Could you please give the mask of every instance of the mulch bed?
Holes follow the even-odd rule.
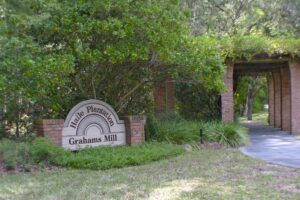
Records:
[[[226,147],[216,142],[204,142],[203,144],[199,143],[198,145],[200,149],[221,149],[226,148]]]

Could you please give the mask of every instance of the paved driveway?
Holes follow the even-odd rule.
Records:
[[[241,152],[249,156],[256,158],[275,164],[296,168],[300,168],[300,140],[295,137],[295,136],[288,133],[275,128],[271,128],[268,126],[251,123],[246,123],[242,124],[250,128],[250,143],[248,146],[240,148]]]

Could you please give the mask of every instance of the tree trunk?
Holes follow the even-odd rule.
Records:
[[[252,83],[248,86],[248,90],[246,103],[245,110],[245,115],[247,118],[247,120],[252,120],[253,107],[253,103],[256,95],[258,91],[259,91],[261,87],[258,85],[256,85],[258,84],[254,82]]]
[[[246,101],[244,109],[243,116],[245,116],[246,118],[248,111],[248,100],[249,102],[248,98],[249,100],[248,96],[249,96],[247,92],[247,94]]]
[[[252,120],[253,106],[253,102],[254,98],[251,96],[250,95],[247,99],[247,120]]]
[[[19,121],[16,121],[16,130],[15,134],[16,132],[16,136],[18,139],[20,135],[19,126]]]
[[[243,77],[243,84],[247,84],[245,85],[243,85],[243,91],[244,91],[247,92],[245,101],[241,110],[241,113],[244,114],[242,115],[248,119],[246,120],[252,120],[253,106],[254,101],[256,96],[260,90],[261,88],[265,87],[266,83],[265,78],[261,78],[260,76],[254,76],[256,77],[250,76],[252,77]],[[246,88],[246,91],[245,90]]]

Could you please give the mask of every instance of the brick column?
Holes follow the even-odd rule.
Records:
[[[170,79],[167,79],[167,80],[163,82],[159,82],[155,84],[154,93],[154,105],[155,113],[157,114],[169,112],[175,112],[175,81]]]
[[[281,89],[282,107],[282,118],[281,116],[282,124],[282,130],[286,131],[291,132],[291,102],[290,83],[290,74],[288,66],[287,66],[280,68],[281,78]]]
[[[233,75],[234,63],[227,63],[227,67],[225,76],[224,78],[224,82],[227,89],[227,91],[221,95],[222,113],[222,121],[227,122],[233,122],[234,120],[234,114],[233,89]]]
[[[268,101],[269,109],[268,107],[269,115],[269,125],[273,127],[274,127],[275,123],[275,116],[274,109],[275,105],[274,98],[274,82],[273,77],[274,76],[270,75],[268,77]]]
[[[175,81],[170,79],[167,79],[165,82],[166,93],[166,97],[164,98],[166,98],[165,103],[166,101],[166,108],[167,112],[175,112]]]
[[[291,121],[291,125],[292,133],[295,134],[300,134],[300,61],[298,60],[296,61],[291,61],[289,62],[290,72],[291,92],[291,116],[292,120]]]
[[[138,145],[145,141],[145,134],[144,127],[146,123],[146,117],[141,115],[136,115],[132,116],[125,116],[121,118],[125,121],[126,137],[126,143],[131,146]]]
[[[275,115],[275,128],[280,128],[282,127],[281,120],[281,113],[282,115],[281,108],[281,78],[280,71],[275,71],[277,72],[273,72],[274,86],[274,90],[275,94],[274,95],[275,103],[275,107],[274,111]]]
[[[38,120],[34,122],[38,137],[39,136],[43,136],[47,137],[55,144],[59,146],[62,146],[62,131],[64,124],[64,120],[62,119],[46,119],[42,120]]]
[[[166,105],[165,98],[166,94],[165,93],[165,84],[162,83],[164,82],[159,82],[155,84],[154,89],[154,93],[153,91],[154,97],[154,110],[156,114],[162,113],[165,112],[165,103]]]

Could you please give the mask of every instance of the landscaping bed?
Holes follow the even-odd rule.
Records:
[[[0,172],[4,173],[19,172],[25,172],[34,171],[42,169],[56,169],[59,167],[63,167],[81,169],[88,169],[101,170],[113,168],[119,168],[127,166],[139,165],[178,155],[184,153],[184,149],[180,146],[171,144],[154,142],[145,143],[141,145],[132,147],[126,146],[89,148],[83,149],[76,152],[72,152],[56,146],[48,141],[46,138],[37,138],[30,142],[18,142],[6,139],[0,141]]]
[[[217,143],[222,146],[231,147],[237,147],[242,146],[247,144],[249,140],[248,128],[242,126],[236,123],[226,123],[219,121],[204,122],[194,121],[189,121],[182,118],[178,115],[174,113],[170,113],[163,116],[157,118],[152,115],[148,115],[147,119],[146,132],[147,139],[150,140],[162,141],[176,144],[197,143],[201,140],[200,135],[202,130],[202,140],[208,143]]]

